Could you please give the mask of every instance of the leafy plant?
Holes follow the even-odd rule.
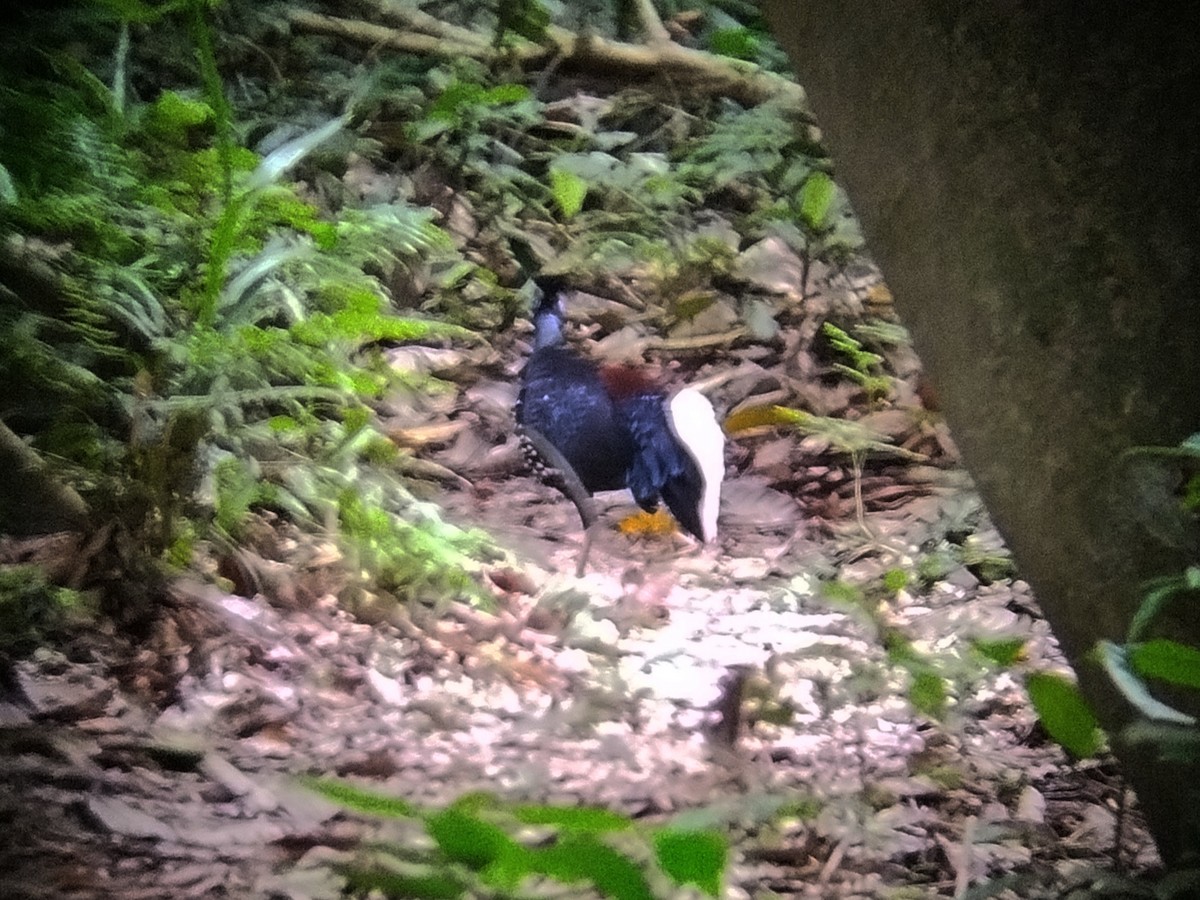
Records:
[[[708,896],[720,897],[728,854],[726,841],[717,831],[670,826],[645,827],[622,815],[598,808],[505,804],[486,794],[468,794],[444,809],[421,809],[406,802],[328,779],[308,779],[307,786],[337,803],[366,815],[420,823],[435,847],[419,850],[415,841],[402,844],[379,843],[362,850],[355,861],[340,867],[351,891],[360,897],[372,892],[385,897],[462,897],[475,896],[532,897],[542,895],[537,882],[547,880],[575,888],[589,889],[614,900],[643,900],[675,896],[679,888],[690,884]]]
[[[849,454],[854,470],[854,483],[856,512],[859,525],[864,533],[869,533],[865,519],[861,487],[862,470],[867,452],[876,452],[912,460],[924,458],[890,442],[887,437],[859,423],[849,420],[814,415],[803,411],[775,405],[745,408],[728,416],[722,426],[729,435],[754,428],[765,426],[782,426],[795,428],[803,433],[825,439],[833,450]]]
[[[507,144],[541,119],[541,105],[526,86],[514,83],[486,85],[484,73],[464,64],[451,74],[435,69],[432,75],[437,94],[411,123],[408,130],[410,138],[415,144],[426,146],[439,159],[455,170],[465,171],[482,179],[480,186],[486,190],[501,188],[514,178],[521,181],[520,172],[513,164],[521,156]]]
[[[845,360],[845,362],[835,362],[833,368],[859,384],[870,399],[876,400],[887,396],[892,390],[892,379],[881,371],[884,358],[878,354],[864,348],[863,343],[839,327],[826,321],[822,326],[822,332],[834,353]]]
[[[255,505],[285,509],[313,527],[337,527],[358,564],[395,590],[440,584],[447,596],[463,596],[465,555],[483,542],[453,528],[402,490],[371,492],[384,459],[367,423],[370,405],[398,380],[375,347],[386,342],[471,337],[463,328],[392,312],[380,278],[453,245],[432,222],[432,212],[401,203],[342,211],[336,223],[328,221],[286,181],[291,170],[346,127],[346,116],[331,118],[260,155],[238,144],[236,123],[219,78],[204,3],[182,4],[200,64],[201,96],[168,90],[149,104],[129,103],[78,65],[65,64],[41,80],[16,81],[3,89],[28,126],[39,110],[48,144],[33,154],[10,125],[0,125],[0,145],[15,200],[0,206],[0,223],[27,235],[23,244],[6,244],[8,270],[22,273],[0,310],[0,333],[6,345],[0,376],[26,388],[12,397],[5,417],[74,480],[103,521],[117,521],[127,544],[180,565],[206,531],[229,540]],[[137,3],[112,7],[120,17],[148,14]],[[357,507],[343,499],[364,484]]]
[[[1033,672],[1026,677],[1026,685],[1031,700],[1042,724],[1055,741],[1079,759],[1095,756],[1102,746],[1103,736],[1096,719],[1073,681],[1057,673],[1043,672]]]
[[[1121,739],[1150,745],[1163,760],[1182,758],[1193,762],[1200,754],[1200,725],[1195,716],[1157,698],[1151,690],[1152,684],[1194,700],[1200,687],[1200,649],[1172,639],[1154,636],[1155,625],[1184,603],[1194,607],[1200,595],[1200,567],[1192,565],[1179,574],[1161,577],[1146,585],[1142,601],[1131,620],[1124,644],[1100,641],[1093,654],[1118,689],[1139,714],[1139,719],[1124,730]],[[1183,484],[1174,494],[1174,510],[1170,499],[1159,498],[1160,515],[1195,528],[1195,515],[1200,509],[1200,435],[1193,435],[1176,447],[1137,447],[1125,454],[1127,461],[1146,462],[1167,468],[1168,483]],[[1177,546],[1178,531],[1173,529],[1163,537],[1171,546]],[[1194,835],[1200,835],[1200,822],[1194,820],[1186,825]]]
[[[41,570],[32,565],[0,566],[0,658],[21,655],[42,644],[48,636],[86,612],[88,605],[86,599],[78,592],[51,584]]]
[[[907,675],[907,699],[915,710],[935,720],[943,720],[947,710],[950,696],[950,670],[947,661],[919,649],[908,636],[887,620],[885,608],[877,591],[869,592],[858,586],[840,580],[822,583],[821,596],[839,608],[848,612],[858,621],[872,631],[886,652],[888,663]],[[888,593],[894,592],[898,578],[894,574],[880,586]]]

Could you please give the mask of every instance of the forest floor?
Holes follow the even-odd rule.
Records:
[[[323,900],[345,896],[349,874],[373,841],[391,841],[424,859],[430,840],[414,820],[378,821],[333,805],[304,783],[305,776],[335,777],[430,810],[478,790],[510,803],[603,806],[642,821],[718,830],[731,844],[726,897],[1063,897],[1122,873],[1151,873],[1158,861],[1119,771],[1111,759],[1072,761],[1039,727],[1023,688],[1023,674],[1067,667],[963,468],[876,268],[862,256],[837,269],[821,263],[814,234],[802,260],[774,212],[795,205],[799,181],[777,195],[756,184],[788,163],[800,133],[753,110],[702,133],[699,116],[678,107],[677,84],[657,111],[638,88],[625,110],[604,93],[632,86],[603,74],[576,82],[552,69],[539,79],[537,141],[517,116],[429,159],[474,158],[470,173],[428,163],[406,128],[412,100],[381,108],[368,136],[377,151],[304,183],[304,192],[333,217],[354,203],[435,208],[457,262],[515,287],[509,239],[516,230],[541,262],[588,247],[612,200],[616,236],[663,204],[661,258],[593,267],[612,276],[571,297],[571,343],[605,362],[657,360],[667,383],[696,383],[722,414],[782,407],[812,417],[808,431],[769,416],[730,435],[718,539],[705,547],[679,535],[618,527],[633,505],[626,493],[607,495],[585,574],[574,576],[583,534],[571,503],[521,470],[512,414],[529,335],[527,322],[473,346],[389,347],[388,360],[415,384],[432,375],[452,387],[437,394],[413,390],[381,404],[379,426],[432,481],[416,486],[458,526],[482,530],[500,549],[476,574],[490,606],[419,592],[399,603],[366,590],[336,543],[262,514],[234,552],[210,552],[211,572],[175,581],[153,620],[101,625],[0,668],[0,900],[251,898]],[[498,201],[549,171],[549,151],[559,147],[612,149],[612,168],[582,215],[535,223],[528,211],[497,225]],[[355,83],[362,48],[331,62],[306,43],[293,50],[287,82],[319,88],[306,104],[326,116],[334,85]],[[394,309],[421,309],[437,272],[380,274]],[[48,540],[0,545],[2,564],[70,552]],[[693,171],[719,170],[702,192],[669,167],[689,142]],[[483,90],[455,129],[506,109]],[[1010,642],[1022,650],[1010,667],[991,665],[979,648]],[[871,351],[857,360],[824,329],[834,323]],[[256,61],[279,35],[234,43]],[[678,209],[649,190],[664,179],[677,189]],[[582,894],[536,883],[528,896]],[[527,148],[532,161],[515,181],[508,170]],[[489,179],[490,207],[467,190]],[[451,127],[428,115],[429,142]],[[496,153],[498,133],[514,146]]]
[[[856,517],[852,465],[819,442],[766,429],[732,443],[719,540],[705,548],[677,535],[625,535],[614,523],[631,508],[627,496],[603,497],[606,513],[583,578],[572,575],[581,539],[575,511],[565,499],[519,471],[505,425],[525,345],[518,334],[496,346],[497,368],[464,378],[454,415],[477,433],[430,453],[467,480],[437,496],[458,523],[483,528],[508,552],[484,572],[497,600],[490,612],[457,603],[391,612],[373,625],[345,613],[322,580],[324,547],[266,520],[254,548],[260,567],[283,574],[270,590],[227,592],[202,582],[179,582],[162,617],[142,635],[92,632],[15,664],[0,694],[0,884],[5,898],[334,898],[342,895],[345,865],[366,838],[421,842],[399,823],[379,823],[335,807],[299,784],[299,775],[333,775],[420,805],[444,805],[470,791],[488,791],[508,802],[602,805],[653,823],[679,816],[727,834],[733,846],[727,896],[881,897],[964,896],[970,887],[1006,876],[1007,896],[1057,897],[1125,866],[1137,873],[1155,866],[1153,851],[1112,761],[1071,763],[1036,725],[1019,673],[1064,666],[1027,586],[1008,571],[989,574],[978,560],[1004,560],[1005,552],[937,419],[910,409],[891,425],[894,441],[924,454],[925,463],[869,456],[861,481],[866,515]],[[811,318],[822,305],[811,296],[779,340],[779,359],[723,354],[706,371],[734,368],[743,382],[811,350]],[[947,693],[939,721],[915,711],[917,671],[895,652],[898,635]],[[1012,670],[986,666],[972,648],[976,639],[1024,640],[1024,659]],[[879,285],[869,268],[856,281],[828,272],[819,287],[859,306]],[[927,577],[882,591],[886,572],[919,570]],[[911,361],[894,367],[914,399],[919,371]]]

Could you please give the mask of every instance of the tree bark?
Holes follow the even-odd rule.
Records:
[[[967,3],[901,0],[885,3],[768,0],[768,14],[805,87],[866,233],[937,391],[968,468],[1111,736],[1166,861],[1179,863],[1200,846],[1200,761],[1164,763],[1147,750],[1119,742],[1120,730],[1133,716],[1085,656],[1100,638],[1122,640],[1149,576],[1179,574],[1195,547],[1162,541],[1145,517],[1147,486],[1130,474],[1121,453],[1134,445],[1173,445],[1200,428],[1199,240],[1200,123],[1191,87],[1200,82],[1197,13],[1190,7],[1137,6]],[[1173,637],[1194,642],[1200,635],[1200,615],[1176,620]],[[1168,500],[1149,510],[1161,520],[1179,514]]]

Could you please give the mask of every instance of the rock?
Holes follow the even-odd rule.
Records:
[[[104,713],[115,692],[111,682],[82,666],[71,666],[62,674],[49,674],[39,671],[30,662],[16,666],[16,683],[32,709],[35,718],[69,721],[99,717]]]
[[[137,838],[148,838],[162,840],[175,840],[178,836],[171,827],[152,816],[115,797],[91,797],[86,800],[85,807],[93,822],[109,834]]]

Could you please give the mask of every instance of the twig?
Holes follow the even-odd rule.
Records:
[[[504,51],[504,56],[525,64],[536,64],[555,57],[576,64],[651,76],[666,73],[710,94],[730,97],[748,106],[778,98],[794,110],[807,111],[806,92],[795,82],[748,62],[718,56],[665,40],[640,45],[611,41],[593,35],[583,36],[553,25],[546,30],[547,44],[520,42]],[[462,56],[490,63],[497,59],[498,52],[468,31],[423,15],[404,14],[414,31],[391,28],[373,23],[319,14],[295,8],[287,14],[292,27],[332,35],[373,46],[382,46],[407,52],[448,57]],[[390,4],[386,14],[393,18],[401,14]]]
[[[425,34],[403,31],[372,23],[319,14],[300,9],[292,9],[287,17],[293,26],[309,31],[330,35],[373,46],[382,46],[411,53],[452,57],[463,56],[491,63],[497,55],[490,47],[442,39]]]
[[[740,326],[728,331],[687,337],[654,339],[647,340],[646,349],[668,351],[686,351],[707,349],[712,347],[727,346],[744,336],[747,332],[745,328]]]
[[[1119,790],[1114,833],[1113,859],[1115,872],[1119,875],[1125,874],[1126,868],[1122,852],[1127,824],[1128,814],[1128,789],[1123,776],[1118,776],[1118,782]]]
[[[415,30],[441,39],[477,46],[486,49],[490,46],[489,42],[469,29],[446,22],[412,6],[392,0],[376,0],[373,4],[383,18],[404,24]]]
[[[638,17],[651,44],[670,43],[671,38],[651,0],[635,0],[634,4]]]
[[[822,867],[817,879],[818,884],[828,884],[834,874],[837,870],[845,854],[849,839],[843,838],[835,847],[826,862]]]

